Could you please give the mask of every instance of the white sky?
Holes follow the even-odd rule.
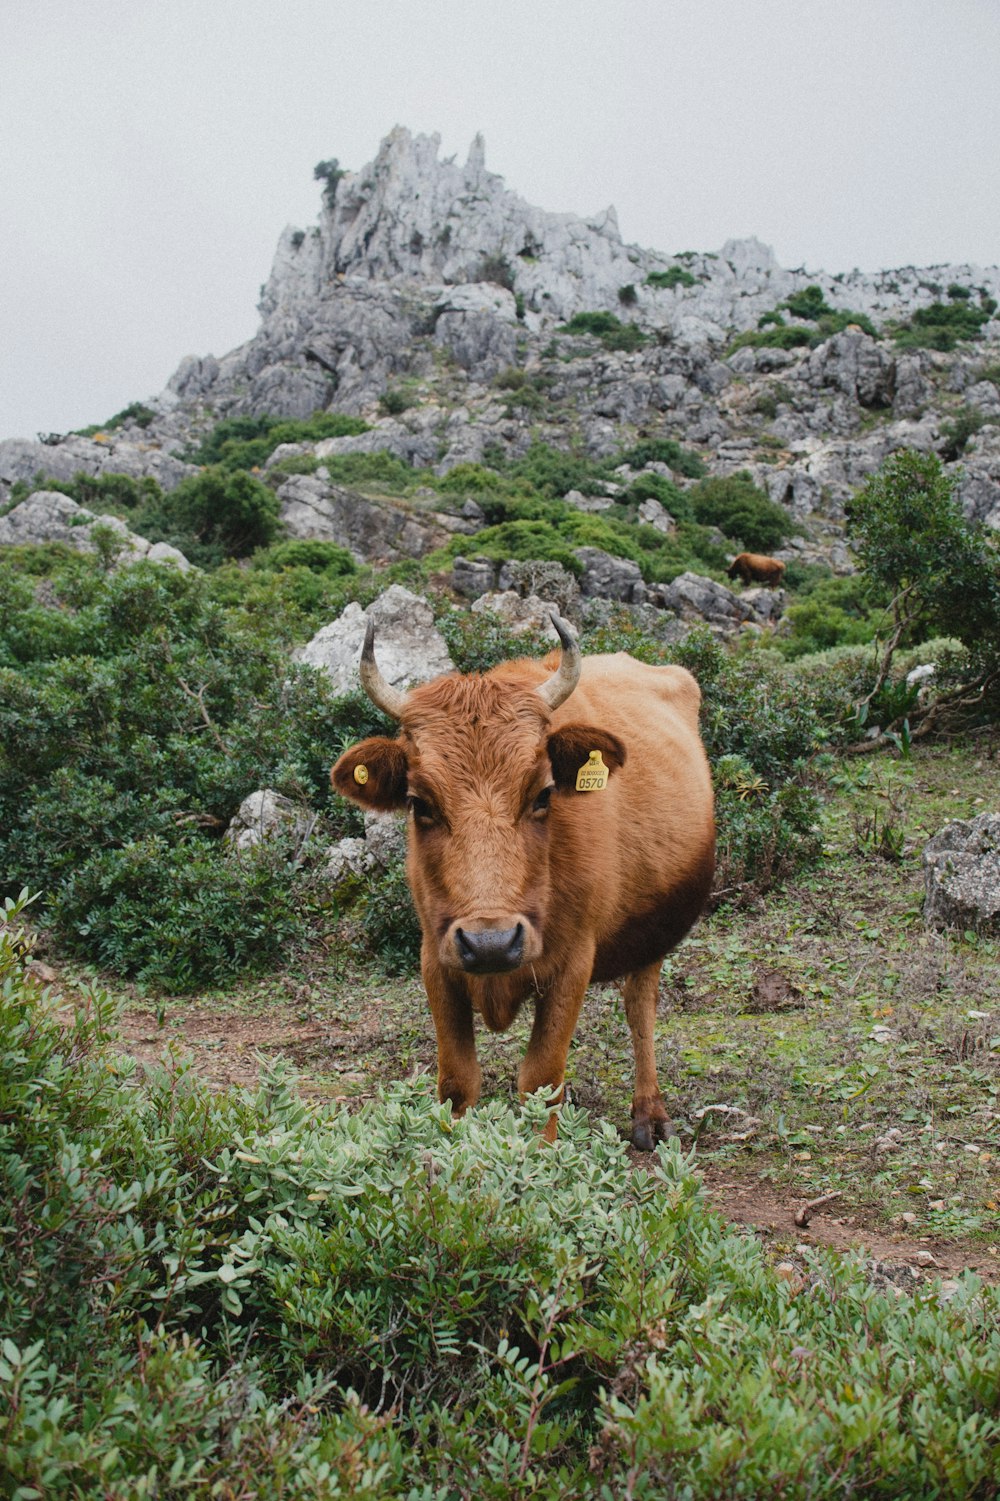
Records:
[[[314,223],[321,198],[312,167],[329,156],[353,171],[370,160],[393,124],[442,135],[442,155],[465,154],[477,129],[486,137],[487,166],[529,201],[549,210],[591,213],[614,203],[624,239],[660,250],[717,249],[729,236],[758,235],[786,266],[832,271],[967,260],[986,266],[1000,261],[1000,4],[995,0],[282,0],[0,0],[0,438],[104,421],[127,403],[158,392],[185,354],[224,353],[255,333],[257,299],[283,225]]]

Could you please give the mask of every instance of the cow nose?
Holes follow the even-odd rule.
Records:
[[[467,972],[481,974],[506,972],[517,968],[522,961],[524,946],[524,926],[519,922],[514,928],[504,930],[490,929],[468,931],[458,928],[455,933],[455,943],[461,965]]]

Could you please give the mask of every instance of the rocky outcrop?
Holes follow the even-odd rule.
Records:
[[[948,824],[928,842],[924,849],[925,897],[924,914],[926,925],[938,928],[954,927],[972,930],[987,936],[1000,937],[1000,813],[984,813],[968,821],[960,820]]]
[[[223,843],[238,851],[247,851],[280,836],[298,845],[303,844],[316,824],[318,815],[270,788],[256,790],[244,799],[223,835]]]
[[[578,547],[573,552],[583,567],[579,582],[580,591],[584,598],[599,597],[631,604],[642,603],[646,598],[646,589],[639,566],[631,560],[613,556],[599,549],[591,547]]]
[[[308,644],[295,654],[299,661],[327,673],[338,694],[359,690],[358,665],[369,619],[376,621],[376,657],[381,673],[392,686],[402,688],[431,679],[454,668],[444,639],[434,624],[433,612],[425,600],[399,585],[392,585],[365,609],[354,603],[349,604],[337,619],[319,631]]]
[[[554,645],[558,644],[558,635],[552,623],[553,602],[545,600],[534,594],[523,596],[512,590],[483,594],[473,602],[471,609],[473,614],[493,614],[506,625],[514,636],[532,632],[549,637]]]
[[[0,518],[0,546],[60,542],[82,552],[98,552],[98,541],[94,534],[94,528],[102,528],[105,534],[112,534],[122,562],[143,560],[174,566],[185,572],[193,566],[181,551],[165,543],[151,543],[145,538],[129,530],[118,517],[95,513],[79,505],[63,492],[38,490]]]
[[[152,421],[50,443],[0,442],[0,503],[15,483],[46,473],[63,482],[77,473],[151,475],[168,490],[193,469],[182,458],[217,419],[246,413],[308,418],[317,408],[364,414],[372,429],[362,435],[276,450],[264,473],[294,452],[330,462],[346,454],[386,453],[440,477],[467,463],[521,458],[535,441],[597,457],[617,456],[639,437],[672,437],[698,450],[710,473],[725,476],[743,468],[804,527],[799,556],[847,572],[852,565],[843,541],[844,503],[891,453],[904,446],[941,453],[954,473],[968,518],[1000,529],[1000,321],[984,325],[985,341],[949,352],[900,348],[890,327],[939,299],[1000,297],[1000,270],[964,265],[841,275],[781,268],[770,248],[753,239],[728,241],[718,252],[669,255],[623,242],[612,208],[585,218],[530,206],[488,169],[479,137],[464,161],[440,160],[438,139],[396,129],[359,172],[328,171],[316,225],[284,231],[261,300],[258,334],[228,355],[186,358],[160,397],[151,400]],[[441,498],[361,496],[331,481],[322,468],[282,483],[282,515],[290,536],[332,539],[373,563],[424,555],[457,531],[473,532],[483,516],[450,513]],[[791,314],[786,300],[811,285],[829,308],[865,315],[884,338],[851,325],[814,348],[731,347],[735,334],[757,330],[765,313],[797,325],[807,340],[818,338],[818,324]],[[621,566],[586,560],[583,595],[636,605],[645,597],[640,579]],[[623,341],[565,325],[579,312],[611,313],[626,328]],[[965,408],[985,423],[956,459],[947,425]],[[621,495],[618,489],[594,496],[572,489],[565,499],[583,511],[608,511]],[[674,526],[669,507],[647,498],[638,518],[665,535]],[[455,587],[472,597],[487,581],[456,565]]]
[[[351,875],[362,877],[380,869],[384,869],[404,857],[406,848],[405,821],[400,815],[365,811],[365,833],[363,837],[350,836],[341,840],[327,850],[322,874],[331,885],[338,885]]]
[[[19,481],[31,483],[40,475],[45,479],[69,483],[80,471],[88,475],[123,474],[136,479],[146,476],[153,478],[166,490],[172,489],[184,478],[197,472],[195,467],[183,462],[155,441],[134,440],[108,435],[100,440],[72,434],[55,442],[35,442],[19,439],[0,440],[0,495]]]
[[[460,518],[436,511],[416,511],[403,501],[378,501],[329,483],[320,474],[291,476],[277,491],[282,525],[290,537],[330,541],[349,549],[357,561],[386,563],[421,556],[443,545],[454,532],[472,533],[476,527]]]

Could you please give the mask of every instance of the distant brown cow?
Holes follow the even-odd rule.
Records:
[[[782,562],[769,556],[743,552],[736,556],[726,572],[731,579],[738,577],[745,583],[758,582],[773,588],[779,585],[784,574],[786,565]]]
[[[374,661],[372,624],[362,654],[361,679],[372,701],[400,723],[398,738],[368,738],[342,755],[330,773],[336,790],[365,806],[381,810],[408,809],[408,876],[423,933],[422,974],[438,1038],[438,1094],[460,1113],[477,1102],[482,1081],[473,1038],[475,1012],[492,1032],[508,1029],[526,998],[534,997],[534,1024],[518,1078],[522,1094],[546,1087],[554,1105],[562,1099],[567,1054],[588,983],[623,978],[624,1007],[632,1035],[636,1067],[631,1140],[644,1151],[668,1134],[668,1116],[659,1090],[654,1057],[654,1025],[661,961],[695,923],[710,890],[714,864],[713,800],[709,770],[698,732],[699,688],[682,667],[644,665],[623,653],[582,659],[569,627],[555,616],[562,656],[504,663],[484,675],[447,675],[403,694],[384,681]],[[554,1115],[545,1134],[555,1139]]]

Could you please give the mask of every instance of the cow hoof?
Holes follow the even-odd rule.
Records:
[[[670,1120],[648,1117],[633,1120],[630,1136],[631,1145],[638,1151],[649,1152],[653,1151],[657,1143],[668,1139],[671,1133]]]

